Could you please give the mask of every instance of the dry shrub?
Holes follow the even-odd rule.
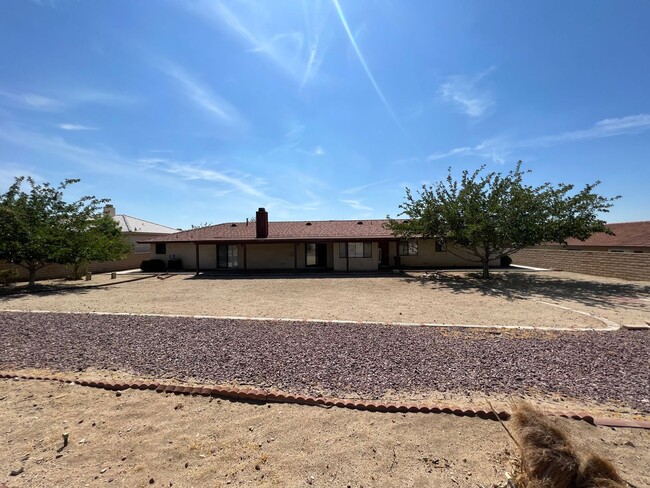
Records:
[[[515,430],[521,452],[521,472],[517,479],[517,487],[524,488],[625,488],[624,483],[610,462],[598,456],[577,452],[564,431],[559,427],[550,423],[548,419],[528,404],[517,404],[513,416]]]

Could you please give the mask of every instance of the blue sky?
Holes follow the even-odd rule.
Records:
[[[82,178],[67,196],[93,195],[110,198],[119,212],[177,227],[244,219],[264,205],[274,220],[381,218],[396,215],[406,186],[413,188],[444,178],[450,166],[454,174],[486,164],[488,170],[509,171],[520,158],[533,173],[528,182],[568,182],[580,185],[602,179],[598,192],[608,196],[623,195],[606,218],[610,221],[650,220],[650,29],[650,2],[644,1],[436,1],[361,0],[287,1],[134,1],[4,0],[0,7],[0,187],[4,192],[15,176],[29,174],[41,181],[58,182],[66,178]]]

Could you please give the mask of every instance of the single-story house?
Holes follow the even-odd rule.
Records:
[[[394,267],[447,267],[476,265],[469,255],[457,251],[449,252],[444,244],[434,239],[419,239],[403,240],[393,234],[385,225],[388,220],[346,220],[269,222],[268,213],[263,207],[256,212],[255,222],[229,222],[170,234],[140,241],[151,246],[151,257],[163,260],[182,269],[201,271],[214,270],[295,270],[316,269],[340,271],[368,271]]]
[[[596,233],[584,241],[576,239],[568,239],[566,245],[554,244],[548,244],[537,247],[545,249],[561,249],[581,251],[587,251],[643,253],[650,253],[650,221],[639,221],[635,222],[615,223],[606,224],[615,235],[608,235],[605,233]]]
[[[149,244],[143,244],[139,242],[141,241],[165,235],[177,233],[179,229],[174,228],[159,224],[135,217],[123,214],[117,214],[114,205],[108,204],[103,208],[103,213],[109,215],[118,223],[123,235],[134,247],[133,253],[150,253],[150,248]]]

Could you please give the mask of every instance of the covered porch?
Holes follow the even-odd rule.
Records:
[[[240,242],[232,241],[177,243],[167,243],[164,256],[156,256],[169,262],[183,263],[179,266],[186,270],[194,270],[196,274],[207,271],[227,274],[242,271],[335,271],[340,272],[375,271],[381,268],[392,268],[400,261],[396,258],[398,247],[397,240],[334,241],[322,240],[295,241],[277,242]]]

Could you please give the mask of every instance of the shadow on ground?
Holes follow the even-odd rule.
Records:
[[[540,272],[527,272],[511,271],[492,275],[490,280],[482,279],[479,273],[456,274],[443,272],[435,272],[419,274],[408,274],[403,278],[406,282],[415,283],[435,289],[446,289],[456,293],[479,293],[484,296],[492,296],[511,300],[532,297],[549,300],[574,301],[585,305],[611,308],[612,306],[637,310],[647,308],[650,312],[650,286],[631,282],[627,283],[609,283],[601,281],[597,278],[573,279],[557,277]]]
[[[291,271],[285,271],[285,272],[273,270],[269,271],[263,270],[257,270],[248,272],[239,270],[235,272],[206,271],[202,272],[198,275],[192,274],[184,277],[184,279],[199,280],[242,280],[249,279],[260,280],[269,279],[273,280],[278,279],[339,279],[362,278],[385,278],[390,277],[399,279],[404,277],[391,271],[393,270],[382,271],[362,272],[351,272],[313,271],[309,270]]]
[[[87,286],[61,283],[52,285],[41,285],[37,284],[30,289],[26,285],[0,288],[0,300],[5,302],[30,296],[50,296],[57,295],[78,294],[80,295],[88,293],[91,289],[106,289],[102,286],[92,285]]]

